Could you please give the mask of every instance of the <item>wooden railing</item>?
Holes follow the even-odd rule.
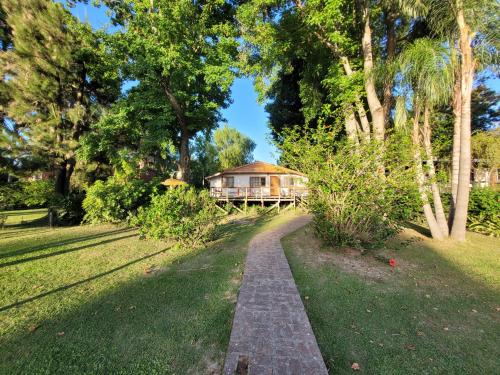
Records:
[[[308,191],[307,187],[296,187],[292,186],[288,187],[282,187],[272,188],[268,186],[264,187],[210,187],[210,194],[212,197],[223,198],[239,198],[244,199],[259,198],[269,198],[273,197],[280,198],[286,198],[301,197],[307,195]]]

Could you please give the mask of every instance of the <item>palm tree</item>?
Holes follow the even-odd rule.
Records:
[[[448,236],[448,225],[445,215],[436,178],[431,139],[431,114],[435,106],[448,101],[451,91],[453,77],[447,49],[438,41],[423,38],[418,40],[404,50],[399,59],[401,81],[402,85],[413,98],[413,129],[412,138],[414,145],[414,160],[416,167],[419,188],[425,215],[433,238],[440,239]],[[422,164],[421,149],[425,150],[428,181],[432,193],[434,208],[434,213],[431,207],[427,196],[426,181]],[[423,117],[423,125],[419,124]],[[403,108],[398,105],[399,111]]]
[[[465,239],[470,183],[471,157],[471,97],[473,86],[474,75],[479,63],[476,52],[481,51],[483,56],[494,54],[498,55],[498,27],[497,22],[500,9],[497,1],[493,0],[427,0],[425,2],[428,10],[427,17],[433,29],[438,33],[451,39],[454,47],[456,41],[459,58],[459,65],[456,86],[456,95],[454,108],[456,128],[454,139],[454,168],[459,171],[456,181],[456,198],[451,226],[451,237],[461,241]],[[458,160],[458,169],[456,164]]]

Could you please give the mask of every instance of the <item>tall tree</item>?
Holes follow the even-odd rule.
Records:
[[[449,63],[449,52],[437,41],[423,38],[416,41],[405,50],[400,57],[400,75],[403,79],[402,86],[408,90],[407,94],[413,98],[413,131],[412,135],[417,175],[417,182],[419,187],[425,215],[433,237],[439,239],[448,236],[449,230],[442,203],[434,163],[434,155],[431,140],[431,125],[432,113],[437,106],[448,101],[452,92],[453,70]],[[431,189],[434,207],[433,212],[427,196],[426,175],[429,177],[427,182]],[[426,156],[426,171],[424,171],[420,149],[423,149]]]
[[[11,96],[7,111],[8,115],[13,121],[31,153],[45,159],[48,167],[55,171],[57,193],[66,194],[70,188],[70,180],[75,168],[76,160],[75,154],[80,136],[87,130],[97,111],[97,104],[108,104],[114,100],[119,93],[119,86],[113,60],[101,43],[104,35],[93,33],[89,25],[79,23],[61,4],[42,0],[21,0],[15,3],[6,3],[5,8],[8,23],[12,30],[12,41],[14,47],[1,55],[4,72],[9,78],[6,83]]]
[[[435,31],[450,38],[452,44],[458,51],[458,65],[456,77],[456,96],[455,103],[456,125],[460,130],[456,129],[454,152],[459,153],[459,157],[452,158],[458,162],[458,173],[456,193],[456,201],[453,208],[453,221],[451,225],[451,236],[455,239],[461,241],[465,240],[470,184],[471,158],[471,104],[474,76],[481,63],[486,63],[485,56],[490,55],[498,56],[498,29],[497,25],[499,13],[498,3],[493,0],[449,0],[445,1],[430,0],[426,2],[428,9],[427,17]]]
[[[256,146],[256,144],[249,138],[238,131],[238,130],[225,125],[214,132],[214,143],[220,167],[225,169],[234,167],[249,163],[253,161],[253,152]]]
[[[234,9],[231,2],[216,0],[197,1],[181,0],[173,2],[169,0],[133,0],[125,8],[122,3],[106,2],[115,13],[115,18],[123,24],[123,30],[115,35],[115,42],[118,50],[125,52],[126,66],[124,70],[130,79],[137,80],[139,84],[150,88],[161,97],[176,119],[169,122],[179,154],[178,163],[178,179],[189,180],[190,153],[189,148],[190,139],[200,131],[214,129],[221,118],[219,110],[229,105],[230,88],[235,74],[232,68],[237,51],[236,30],[233,18]]]

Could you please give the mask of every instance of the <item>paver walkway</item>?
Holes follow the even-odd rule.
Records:
[[[249,375],[263,374],[267,375],[296,374],[319,375],[328,374],[318,346],[281,245],[280,240],[283,236],[301,227],[310,221],[310,216],[301,216],[275,229],[258,234],[250,242],[242,285],[239,293],[228,351],[226,355],[224,370],[224,375],[234,375],[237,368],[248,368]]]

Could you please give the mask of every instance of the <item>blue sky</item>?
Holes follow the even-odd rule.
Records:
[[[270,136],[270,131],[267,125],[268,118],[263,105],[257,104],[257,95],[253,86],[252,80],[248,78],[240,78],[235,80],[232,89],[232,98],[233,102],[230,107],[222,111],[226,123],[253,139],[257,146],[254,152],[254,159],[269,162],[276,162],[278,154],[276,149],[269,140]],[[109,18],[106,14],[105,8],[99,8],[79,3],[70,11],[82,21],[88,21],[95,28],[104,28],[111,32],[115,29],[110,23]],[[497,92],[500,92],[500,80],[497,78],[491,78],[487,80],[487,85]]]

